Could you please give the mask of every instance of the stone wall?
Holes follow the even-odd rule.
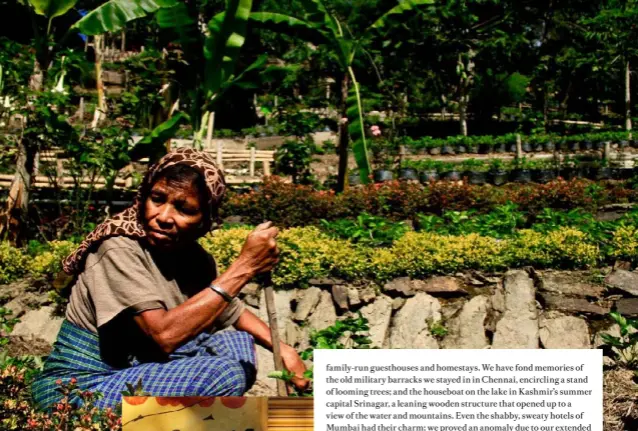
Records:
[[[380,286],[370,282],[349,283],[335,279],[310,280],[310,287],[276,292],[276,305],[281,338],[301,351],[308,347],[310,331],[327,328],[338,319],[359,312],[369,320],[369,334],[373,347],[402,349],[411,348],[427,349],[534,348],[594,348],[602,345],[600,332],[620,333],[608,317],[609,311],[617,311],[626,316],[638,317],[638,273],[618,269],[605,275],[597,271],[586,272],[537,271],[529,270],[512,270],[503,275],[487,275],[475,272],[459,273],[452,277],[434,277],[423,280],[399,278]],[[7,286],[0,286],[0,303],[12,310],[21,320],[14,329],[11,344],[22,353],[47,354],[63,318],[53,315],[54,308],[47,296],[45,287],[25,281]],[[273,368],[272,353],[258,346],[259,376],[251,395],[275,394],[275,381],[266,376]],[[245,286],[240,296],[251,311],[267,322],[264,293],[259,285],[252,283]],[[446,328],[447,334],[443,337],[432,334],[433,326]]]
[[[601,331],[619,335],[619,329],[609,318],[609,311],[618,311],[627,316],[638,317],[638,273],[621,270],[612,271],[606,278],[597,272],[534,271],[530,269],[510,271],[500,276],[488,276],[478,273],[465,273],[450,277],[434,277],[424,280],[398,278],[382,286],[364,282],[352,284],[335,279],[310,280],[310,288],[276,292],[276,303],[280,332],[285,341],[301,350],[308,347],[310,331],[326,328],[336,319],[360,311],[369,321],[369,334],[374,347],[400,349],[470,349],[493,348],[505,349],[528,348],[595,348],[602,345]],[[256,394],[275,394],[275,381],[266,377],[273,368],[272,354],[259,347],[260,368],[258,381],[252,392]],[[242,294],[243,299],[256,314],[266,319],[264,296],[259,286],[252,284]],[[434,325],[447,328],[447,334],[441,338],[432,334],[431,329]]]

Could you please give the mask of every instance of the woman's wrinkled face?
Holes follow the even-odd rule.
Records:
[[[145,216],[145,226],[148,242],[155,248],[163,250],[172,250],[197,239],[204,224],[202,207],[197,189],[194,185],[187,185],[168,183],[163,177],[154,184],[144,204]]]

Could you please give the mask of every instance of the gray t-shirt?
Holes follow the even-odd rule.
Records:
[[[84,270],[78,277],[76,284],[72,287],[70,300],[66,312],[66,318],[75,325],[98,334],[98,329],[118,316],[128,313],[132,315],[147,310],[162,308],[168,310],[178,306],[208,286],[217,276],[216,266],[212,257],[196,243],[188,249],[169,255],[154,254],[139,240],[119,236],[104,240],[96,251],[88,255]],[[219,327],[224,327],[234,324],[244,310],[243,304],[236,298],[225,308],[214,324]]]

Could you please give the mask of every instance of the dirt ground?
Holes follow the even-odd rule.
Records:
[[[609,370],[604,372],[603,381],[603,401],[604,431],[633,431],[638,430],[638,386],[634,372],[624,369]]]

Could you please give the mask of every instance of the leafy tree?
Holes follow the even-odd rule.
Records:
[[[182,122],[191,121],[196,131],[196,142],[200,142],[211,111],[222,94],[233,85],[244,85],[243,76],[265,64],[265,57],[261,58],[238,75],[234,76],[234,67],[245,38],[247,22],[252,6],[252,0],[229,0],[223,12],[217,14],[209,21],[206,30],[202,31],[199,26],[199,10],[194,2],[185,3],[174,0],[111,0],[91,11],[69,28],[67,35],[79,31],[86,35],[95,35],[109,31],[113,32],[122,30],[127,22],[155,13],[160,28],[174,32],[184,51],[184,61],[188,63],[189,76],[182,75],[181,83],[190,96],[190,115],[184,112],[178,112],[157,127],[131,150],[129,156],[134,159],[146,156],[157,158],[166,150],[163,144],[174,135]],[[46,79],[53,54],[63,46],[66,36],[60,41],[51,40],[53,19],[72,9],[78,0],[29,0],[29,8],[37,30],[35,67],[31,79],[31,93],[37,98],[43,95],[42,86]],[[11,226],[15,237],[19,231],[21,216],[26,210],[30,180],[33,170],[35,154],[42,146],[40,140],[21,140],[15,179],[11,187],[3,225],[4,229]],[[72,132],[72,128],[64,119],[55,113],[55,103],[37,104],[46,119],[48,129]],[[45,31],[37,27],[36,15],[45,16]]]
[[[353,151],[362,182],[367,183],[371,171],[367,147],[361,91],[354,68],[355,60],[365,52],[365,48],[370,38],[379,29],[383,28],[392,16],[412,11],[418,6],[431,4],[434,0],[406,0],[389,9],[364,30],[356,33],[351,30],[348,20],[339,15],[337,9],[322,0],[300,0],[301,13],[297,16],[273,12],[255,12],[250,15],[252,20],[273,29],[283,31],[293,31],[310,43],[318,46],[323,45],[330,53],[339,67],[340,96],[339,109],[341,119],[339,125],[339,153],[338,190],[343,190],[346,178],[348,150],[350,138],[353,142]]]
[[[27,128],[26,132],[31,131],[35,133],[25,133],[18,143],[18,156],[15,176],[10,189],[6,207],[4,213],[0,214],[0,233],[9,230],[13,239],[17,239],[29,199],[29,189],[37,151],[46,144],[42,138],[42,130],[35,131],[41,123],[50,136],[56,134],[69,135],[70,126],[56,113],[57,103],[50,103],[49,97],[53,97],[57,102],[61,102],[60,97],[42,92],[46,84],[52,61],[65,45],[68,36],[78,31],[88,35],[100,34],[109,31],[117,31],[123,28],[128,21],[144,16],[162,7],[175,5],[175,0],[148,0],[142,3],[132,0],[111,0],[98,7],[74,23],[59,40],[53,27],[54,19],[65,15],[75,6],[78,0],[28,0],[23,3],[28,10],[34,34],[35,61],[33,71],[29,80],[29,97],[32,108],[24,112]],[[57,81],[62,84],[64,74]]]
[[[601,9],[593,18],[584,19],[583,23],[588,29],[586,33],[588,37],[597,40],[600,44],[598,60],[604,62],[603,68],[606,65],[620,64],[624,81],[625,96],[624,98],[625,106],[624,110],[625,128],[628,132],[632,132],[631,109],[631,63],[638,57],[638,47],[635,43],[638,39],[638,0],[607,0],[600,3]]]

